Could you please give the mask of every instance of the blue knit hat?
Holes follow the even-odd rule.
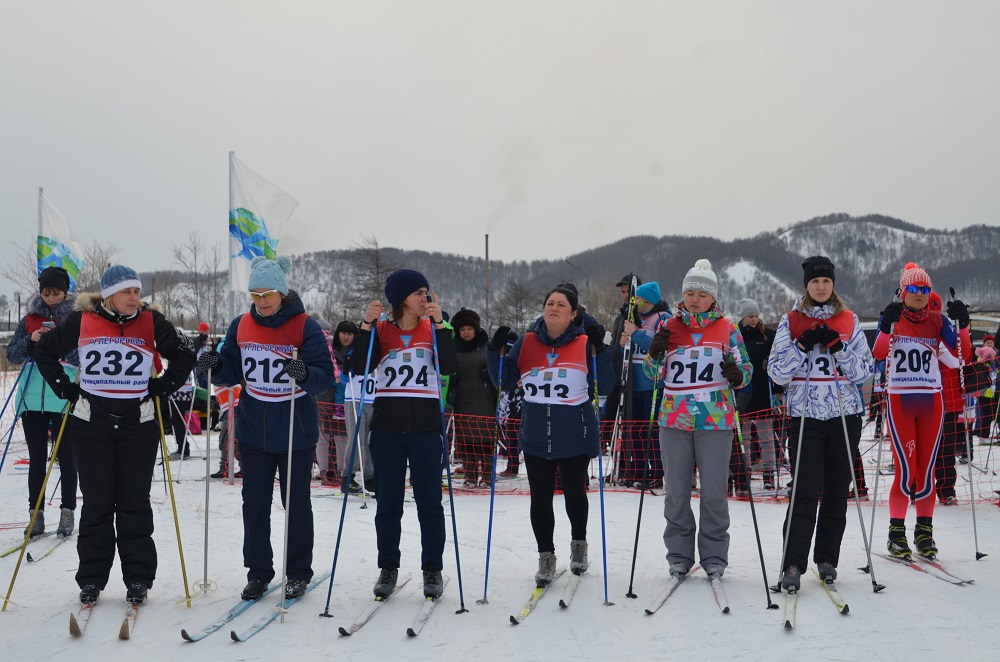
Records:
[[[384,291],[391,308],[397,308],[412,293],[422,288],[430,288],[429,284],[425,276],[416,270],[406,269],[398,269],[388,276]]]
[[[103,299],[107,299],[114,294],[125,289],[136,287],[141,290],[142,286],[141,281],[137,273],[131,268],[121,265],[115,265],[108,268],[103,274],[101,278],[101,295]]]
[[[289,290],[285,274],[291,269],[291,259],[286,256],[279,256],[272,260],[262,256],[257,256],[252,260],[248,286],[249,290],[259,289],[270,290],[276,290],[286,296]]]
[[[660,287],[657,282],[651,281],[638,286],[636,290],[636,296],[641,298],[655,305],[660,301],[661,295]]]

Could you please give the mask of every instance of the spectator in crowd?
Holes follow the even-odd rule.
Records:
[[[17,412],[21,420],[29,455],[28,482],[29,514],[38,504],[45,476],[51,428],[57,435],[68,403],[57,396],[46,383],[40,371],[35,369],[34,360],[35,347],[42,337],[67,318],[74,308],[76,297],[70,292],[71,282],[67,271],[59,267],[47,267],[38,276],[39,292],[27,302],[27,315],[21,319],[7,347],[7,360],[14,365],[29,364],[21,370],[17,384],[16,401]],[[74,513],[77,503],[77,471],[70,430],[67,425],[60,442],[57,456],[61,478],[60,518],[56,533],[64,537],[70,535],[74,528]],[[44,503],[43,499],[31,532],[31,536],[41,535],[45,530]],[[79,363],[76,350],[69,352],[66,368],[70,379],[75,379]]]

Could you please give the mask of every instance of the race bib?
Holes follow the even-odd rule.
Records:
[[[364,393],[364,401],[370,403],[375,395],[378,372],[365,375],[352,375],[345,389],[345,402],[357,403],[361,401],[362,393]]]
[[[433,350],[428,347],[411,346],[407,349],[393,349],[384,354],[379,364],[377,386],[374,393],[374,398],[387,397],[440,398],[440,393],[436,371],[433,362]]]
[[[815,384],[827,382],[833,382],[846,378],[833,358],[824,348],[819,354],[809,352],[805,363],[793,377],[792,382],[797,383],[804,383],[808,380],[810,384]],[[833,370],[837,371],[835,375]]]
[[[724,359],[724,352],[718,347],[698,346],[696,347],[680,347],[667,354],[664,360],[664,391],[676,396],[694,395],[702,398],[711,392],[721,390],[726,387],[727,381],[721,372],[720,362]]]
[[[259,399],[268,400],[287,399],[294,389],[294,397],[299,398],[306,394],[285,371],[285,364],[290,358],[294,347],[288,346],[248,342],[241,345],[241,354],[244,379],[247,391]]]
[[[569,367],[557,367],[542,369],[535,366],[521,376],[521,383],[525,394],[523,399],[527,402],[541,404],[576,405],[586,402],[589,398],[587,378],[589,374],[585,371]]]
[[[925,392],[933,392],[940,391],[942,386],[938,355],[937,340],[905,336],[895,336],[892,341],[891,354],[886,358],[889,365],[889,376],[888,391],[892,393]]]
[[[148,386],[153,364],[153,353],[141,344],[141,339],[111,336],[89,338],[79,349],[80,365],[80,388],[85,392],[103,397],[119,399],[132,398],[142,398],[148,395]]]

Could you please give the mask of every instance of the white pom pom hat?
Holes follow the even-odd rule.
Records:
[[[709,260],[705,259],[699,259],[695,263],[693,268],[688,271],[684,278],[681,290],[682,294],[688,291],[703,291],[711,295],[714,299],[718,300],[718,281],[716,275],[712,270],[712,266]]]

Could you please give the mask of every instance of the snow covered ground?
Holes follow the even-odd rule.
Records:
[[[129,642],[116,638],[124,610],[124,590],[117,563],[83,639],[68,635],[68,617],[77,605],[75,546],[67,542],[40,563],[22,563],[6,611],[0,614],[0,648],[6,661],[52,660],[65,655],[77,662],[136,654],[148,659],[284,660],[331,659],[484,660],[516,659],[539,660],[623,659],[772,660],[778,659],[873,660],[986,659],[996,649],[991,630],[1000,582],[1000,513],[988,499],[977,504],[979,549],[991,555],[976,562],[970,505],[937,509],[935,527],[942,560],[956,573],[976,580],[971,586],[955,586],[876,557],[875,576],[887,589],[875,595],[870,576],[855,570],[867,564],[856,508],[851,506],[838,583],[850,606],[849,615],[839,615],[813,575],[804,577],[795,631],[783,630],[781,609],[767,610],[768,599],[781,607],[784,596],[765,592],[749,502],[732,502],[731,555],[724,582],[732,612],[720,614],[703,573],[694,574],[654,616],[643,613],[666,580],[661,499],[646,497],[633,587],[638,599],[626,599],[639,495],[619,492],[606,494],[608,607],[605,603],[599,497],[592,493],[590,523],[591,565],[569,610],[558,607],[565,575],[521,626],[508,622],[531,594],[537,557],[528,519],[528,497],[499,495],[495,505],[487,605],[482,605],[490,498],[486,496],[457,494],[455,503],[466,613],[456,615],[460,599],[449,508],[445,574],[451,578],[443,600],[418,639],[405,634],[422,602],[416,506],[407,502],[403,525],[403,569],[414,578],[366,627],[350,638],[338,634],[367,604],[378,571],[375,564],[374,503],[364,510],[356,498],[348,500],[342,541],[328,618],[323,619],[328,583],[291,608],[286,617],[243,644],[230,641],[228,627],[195,644],[181,640],[180,629],[197,630],[233,605],[246,580],[241,561],[242,524],[239,486],[210,482],[208,577],[218,588],[187,606],[169,496],[158,473],[152,490],[160,571]],[[205,467],[202,461],[172,463],[188,583],[192,587],[204,577]],[[27,481],[19,425],[0,477],[0,545],[5,549],[17,542],[27,517]],[[317,534],[313,567],[317,575],[330,569],[342,504],[327,487],[313,491]],[[769,502],[755,504],[769,581],[774,582],[781,554],[780,529],[785,505]],[[557,500],[557,553],[563,566],[569,559],[569,526]],[[884,550],[888,513],[883,504],[875,514],[874,550]],[[280,568],[282,519],[277,490],[272,520],[276,562]],[[240,630],[274,605],[276,599],[257,604],[233,624]],[[18,556],[0,558],[0,586],[6,595]],[[46,509],[51,523],[58,517],[58,501]],[[870,503],[862,506],[866,527],[872,512]],[[3,416],[4,442],[12,418]],[[36,542],[30,549],[44,549],[48,542]]]

